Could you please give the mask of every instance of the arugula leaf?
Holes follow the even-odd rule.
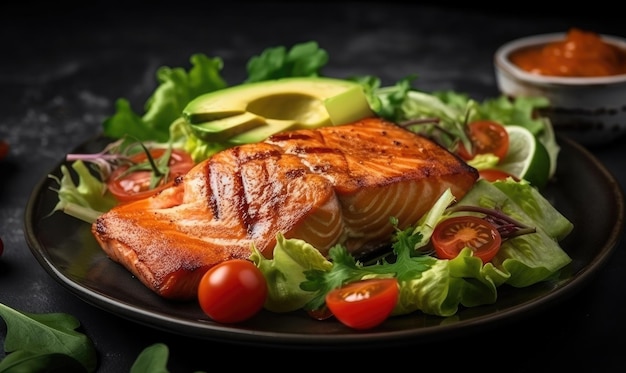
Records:
[[[21,368],[29,369],[40,364],[53,363],[68,363],[76,367],[72,360],[77,361],[82,366],[86,372],[94,372],[97,366],[97,355],[93,343],[86,335],[76,331],[80,324],[76,318],[68,314],[60,313],[37,314],[24,312],[20,312],[0,303],[0,315],[4,320],[7,326],[7,334],[4,348],[8,356],[0,362],[0,372],[25,371]]]
[[[274,47],[265,49],[260,55],[252,57],[247,64],[248,77],[244,83],[256,82],[283,78],[286,77],[310,77],[319,76],[321,68],[326,65],[329,59],[328,53],[323,49],[319,48],[318,43],[314,41],[310,41],[294,45],[290,50],[283,46]]]
[[[10,354],[0,362],[0,373],[18,373],[47,372],[52,373],[56,372],[63,373],[89,373],[82,364],[72,357],[68,355],[58,353],[42,354],[38,354],[23,350],[19,350]]]
[[[167,365],[169,354],[169,348],[164,343],[157,343],[145,348],[138,356],[130,369],[130,373],[169,373]]]

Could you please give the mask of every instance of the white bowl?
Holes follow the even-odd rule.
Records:
[[[520,38],[504,44],[495,53],[494,60],[497,84],[501,92],[509,97],[530,96],[544,96],[550,101],[550,107],[540,113],[550,119],[556,132],[561,133],[584,145],[595,145],[607,143],[626,133],[626,74],[603,77],[568,77],[548,76],[530,73],[513,64],[509,58],[511,53],[520,49],[544,44],[565,39],[567,33],[550,33]],[[626,39],[607,35],[600,35],[604,41],[626,50]]]

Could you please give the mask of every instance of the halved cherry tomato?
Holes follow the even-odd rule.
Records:
[[[468,124],[468,135],[474,149],[468,150],[461,142],[458,149],[458,153],[464,160],[469,160],[480,154],[484,154],[491,153],[502,159],[506,156],[509,146],[509,140],[508,133],[502,124],[488,120],[481,120],[472,122]]]
[[[377,278],[353,282],[331,291],[326,296],[325,300],[328,307],[337,319],[345,325],[355,329],[366,329],[374,327],[380,324],[388,318],[396,305],[399,294],[399,288],[397,279],[393,278]]]
[[[480,178],[484,179],[491,182],[500,180],[504,180],[510,177],[519,182],[519,178],[504,171],[496,169],[482,169],[484,170],[479,170],[479,174]]]
[[[263,308],[268,292],[267,284],[263,274],[253,262],[242,259],[233,259],[225,261],[210,268],[202,277],[198,289],[198,301],[203,312],[215,321],[222,323],[235,323],[244,321],[255,315]]]
[[[178,149],[172,149],[169,161],[169,174],[154,188],[150,188],[150,184],[152,172],[146,170],[132,172],[126,175],[124,174],[130,167],[125,165],[116,168],[111,174],[107,182],[107,188],[116,198],[119,202],[127,202],[145,198],[154,194],[172,184],[175,178],[188,172],[194,165],[194,161],[188,153]],[[140,152],[129,158],[135,163],[140,163],[147,162],[147,156],[145,152]],[[159,148],[157,149],[151,149],[150,153],[155,162],[165,153],[166,149]]]
[[[454,259],[464,247],[470,247],[473,251],[474,256],[478,257],[485,263],[489,262],[498,252],[502,241],[501,236],[495,226],[480,217],[467,215],[468,216],[458,216],[447,218],[438,223],[434,229],[431,237],[431,241],[437,256],[441,259]]]

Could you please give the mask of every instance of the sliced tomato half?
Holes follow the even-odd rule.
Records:
[[[447,218],[438,223],[433,232],[431,237],[431,241],[437,256],[441,259],[454,259],[464,247],[470,247],[474,256],[478,257],[485,263],[489,262],[498,252],[502,241],[501,236],[495,226],[484,219],[476,216],[466,215],[468,216],[458,216]]]
[[[331,291],[326,296],[325,300],[327,306],[336,318],[345,325],[355,329],[368,329],[377,326],[387,319],[395,307],[399,296],[399,286],[396,278],[377,278],[353,282]]]
[[[459,144],[458,153],[463,159],[470,160],[479,154],[486,154],[490,153],[495,155],[500,159],[504,159],[509,149],[509,140],[508,133],[504,126],[494,121],[486,120],[481,120],[469,123],[467,128],[470,141],[472,144],[472,149],[468,149],[461,143]]]
[[[188,153],[178,149],[172,149],[168,163],[169,171],[166,178],[165,176],[156,187],[152,188],[151,183],[152,171],[146,170],[127,172],[131,166],[125,165],[116,168],[111,174],[107,182],[107,188],[115,197],[119,202],[128,202],[148,197],[171,185],[176,177],[183,175],[189,171],[194,165],[194,161]],[[131,156],[131,161],[136,164],[147,162],[148,158],[146,152],[141,152]],[[160,158],[165,155],[167,149],[158,148],[149,150],[152,157],[157,164]]]

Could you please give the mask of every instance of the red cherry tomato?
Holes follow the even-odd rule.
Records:
[[[515,176],[508,173],[507,172],[496,169],[484,169],[479,171],[480,178],[484,179],[491,182],[500,180],[504,180],[510,177],[519,182],[519,178],[515,177]]]
[[[503,125],[493,121],[485,120],[468,123],[468,135],[474,149],[468,150],[461,142],[458,149],[458,153],[464,160],[469,160],[480,154],[484,154],[491,153],[502,159],[506,156],[509,146],[509,140],[508,133]]]
[[[378,278],[353,282],[331,291],[326,296],[325,300],[328,307],[337,319],[345,325],[355,329],[366,329],[374,327],[380,324],[388,318],[396,305],[399,294],[399,288],[397,279],[393,278]]]
[[[188,153],[178,149],[173,149],[168,163],[169,169],[168,175],[154,188],[150,187],[152,171],[144,170],[132,172],[125,174],[130,166],[124,165],[117,168],[112,172],[107,182],[107,188],[115,197],[119,202],[128,202],[148,197],[171,185],[176,177],[183,175],[191,169],[194,165],[194,161]],[[141,152],[134,155],[129,159],[135,163],[143,163],[148,161],[147,156],[145,152]],[[151,149],[150,153],[155,162],[165,153],[166,149]]]
[[[225,261],[210,268],[202,277],[198,289],[198,301],[203,312],[215,321],[222,323],[235,323],[244,321],[255,315],[263,308],[268,292],[267,284],[263,274],[252,261],[241,259],[234,259]]]
[[[436,226],[431,237],[431,241],[437,256],[441,259],[454,259],[462,249],[469,246],[473,251],[475,256],[479,257],[484,263],[488,262],[496,255],[500,248],[502,240],[501,236],[495,226],[483,219],[476,216],[471,216],[461,216],[451,217],[441,221]]]
[[[9,147],[8,143],[4,140],[0,140],[0,160],[1,160],[7,156],[9,152]]]

